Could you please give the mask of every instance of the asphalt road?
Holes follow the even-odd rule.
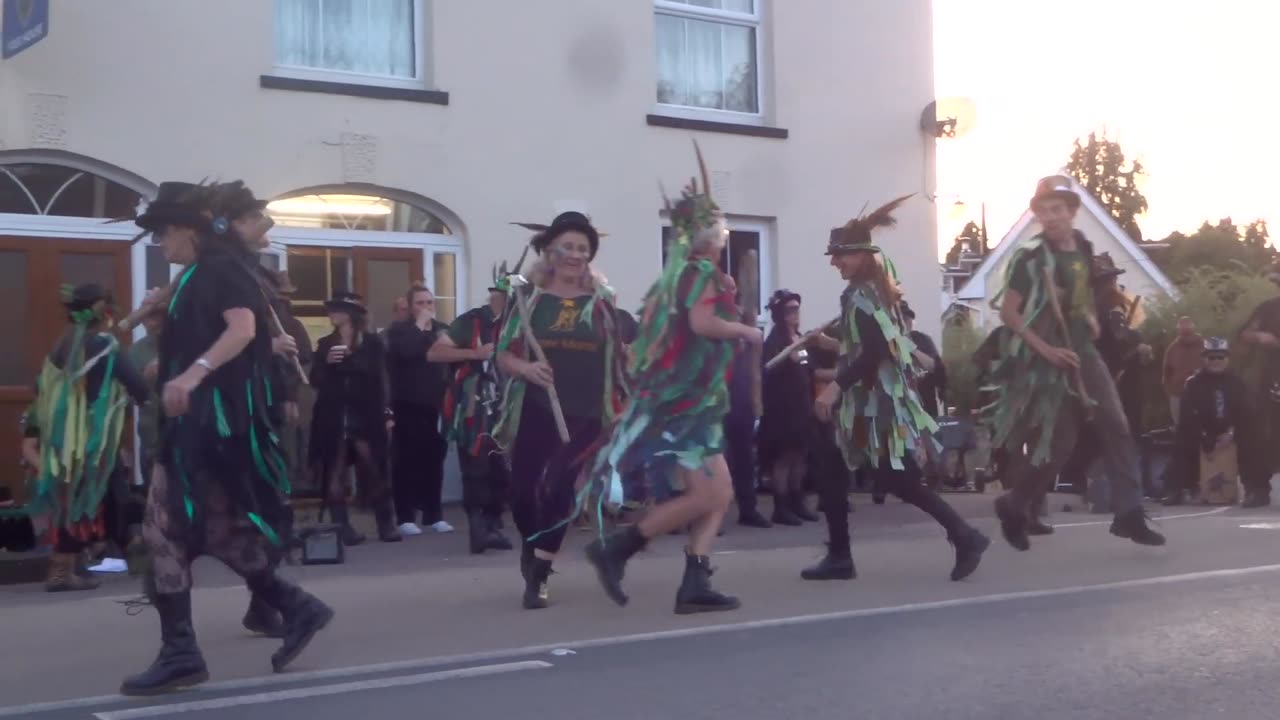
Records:
[[[742,593],[745,605],[739,613],[688,619],[670,616],[671,548],[643,557],[627,575],[634,602],[626,610],[608,606],[581,564],[567,562],[554,609],[527,614],[483,600],[489,578],[469,568],[470,584],[450,584],[425,598],[415,624],[405,624],[404,584],[362,591],[359,604],[339,592],[340,583],[318,584],[347,620],[309,650],[295,675],[271,676],[260,672],[271,642],[229,637],[242,596],[199,598],[215,617],[200,627],[215,681],[204,689],[138,704],[102,697],[20,716],[36,720],[223,720],[350,720],[425,716],[481,718],[735,718],[981,718],[991,720],[1275,718],[1280,689],[1273,676],[1280,656],[1273,633],[1280,603],[1280,513],[1227,510],[1205,514],[1193,507],[1161,523],[1172,542],[1164,549],[1140,548],[1106,535],[1106,522],[1084,517],[1022,554],[998,544],[971,582],[947,583],[945,546],[927,532],[868,540],[856,550],[861,577],[852,583],[812,584],[794,579],[800,565],[816,556],[812,550],[744,550],[719,558],[721,586]],[[112,656],[145,665],[155,637],[145,632],[135,642],[116,632]],[[62,680],[94,691],[84,666],[72,664]],[[28,655],[21,664],[32,684],[40,680],[39,659]],[[17,660],[3,660],[0,669],[22,676]],[[107,685],[115,683],[119,662],[105,668]],[[412,635],[406,646],[385,640]],[[350,617],[362,607],[380,612]],[[14,697],[37,694],[14,687]]]

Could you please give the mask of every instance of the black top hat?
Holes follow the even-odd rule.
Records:
[[[537,252],[541,253],[559,236],[567,232],[575,231],[580,232],[586,236],[590,245],[590,253],[589,260],[594,260],[598,251],[601,234],[592,224],[590,218],[581,212],[573,211],[567,211],[560,214],[548,225],[518,222],[513,224],[532,230],[538,233],[529,243]]]
[[[160,184],[155,199],[149,203],[143,213],[135,219],[135,224],[147,232],[155,233],[168,226],[188,227],[198,230],[207,230],[212,226],[208,211],[209,187],[192,183],[168,181]]]
[[[214,184],[210,189],[210,211],[216,217],[222,217],[228,220],[236,220],[251,212],[264,210],[268,203],[255,197],[254,193],[240,180],[231,182]]]
[[[342,311],[361,314],[367,313],[367,309],[364,303],[364,298],[359,294],[352,292],[336,292],[332,298],[324,303],[326,311]]]
[[[880,252],[880,248],[872,243],[871,232],[878,227],[891,227],[897,223],[892,213],[913,195],[907,195],[895,199],[867,214],[849,221],[843,227],[831,229],[826,255],[839,255],[857,252]]]
[[[1035,194],[1028,205],[1034,209],[1038,202],[1052,198],[1059,198],[1065,200],[1069,208],[1073,210],[1078,209],[1081,203],[1081,198],[1075,190],[1070,179],[1061,175],[1056,175],[1043,178],[1037,183]]]

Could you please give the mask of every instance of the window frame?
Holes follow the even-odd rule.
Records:
[[[655,35],[654,42],[655,53],[657,45],[656,20],[658,14],[750,28],[755,31],[755,46],[757,109],[754,113],[663,103],[655,101],[653,107],[656,115],[693,120],[707,120],[726,123],[764,126],[768,124],[768,88],[766,66],[764,55],[767,44],[767,25],[764,4],[769,0],[754,0],[754,14],[698,7],[668,0],[654,0]],[[654,90],[656,95],[658,78],[655,54],[654,64]]]
[[[773,269],[774,227],[772,221],[760,218],[739,216],[726,216],[726,224],[731,232],[755,233],[758,238],[757,247],[759,290],[759,307],[757,317],[757,327],[766,328],[769,316],[767,306],[770,297],[775,290]],[[664,212],[658,232],[657,257],[661,269],[665,250],[663,236],[664,230],[673,226]]]
[[[279,22],[275,12],[275,3],[272,1],[272,70],[270,75],[282,78],[390,88],[424,90],[429,88],[428,79],[429,65],[427,60],[428,54],[425,48],[429,38],[425,22],[428,0],[408,0],[413,3],[414,21],[414,59],[415,77],[411,79],[305,66],[285,65],[275,62],[274,23]]]

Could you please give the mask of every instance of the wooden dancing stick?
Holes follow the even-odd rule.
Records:
[[[765,364],[764,369],[768,370],[772,369],[781,363],[794,352],[807,344],[820,334],[839,323],[839,318],[835,318],[822,326],[807,333],[797,340],[779,352]]]
[[[1045,267],[1043,272],[1052,311],[1056,319],[1065,342],[1070,342],[1070,332],[1059,299],[1053,273],[1049,267]],[[1086,416],[1092,415],[1092,402],[1086,390],[1081,373],[1078,367],[1071,370],[1077,392],[1085,408]]]
[[[516,286],[515,297],[517,309],[520,314],[522,335],[530,350],[538,361],[549,364],[544,352],[533,333],[531,322],[531,312],[528,306],[528,298],[519,290],[526,282],[512,283]],[[560,439],[566,446],[570,441],[570,435],[554,383],[546,389]]]
[[[741,300],[742,322],[752,327],[757,327],[760,300],[759,293],[758,260],[756,250],[747,250],[739,261],[738,291]],[[762,345],[748,345],[747,351],[750,359],[749,364],[751,371],[751,400],[754,416],[758,418],[763,415],[761,354]]]

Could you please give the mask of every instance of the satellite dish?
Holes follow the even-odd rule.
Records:
[[[976,106],[971,99],[963,97],[948,97],[929,103],[924,109],[921,116],[921,128],[923,132],[936,138],[955,138],[963,136],[973,128],[976,118]]]

